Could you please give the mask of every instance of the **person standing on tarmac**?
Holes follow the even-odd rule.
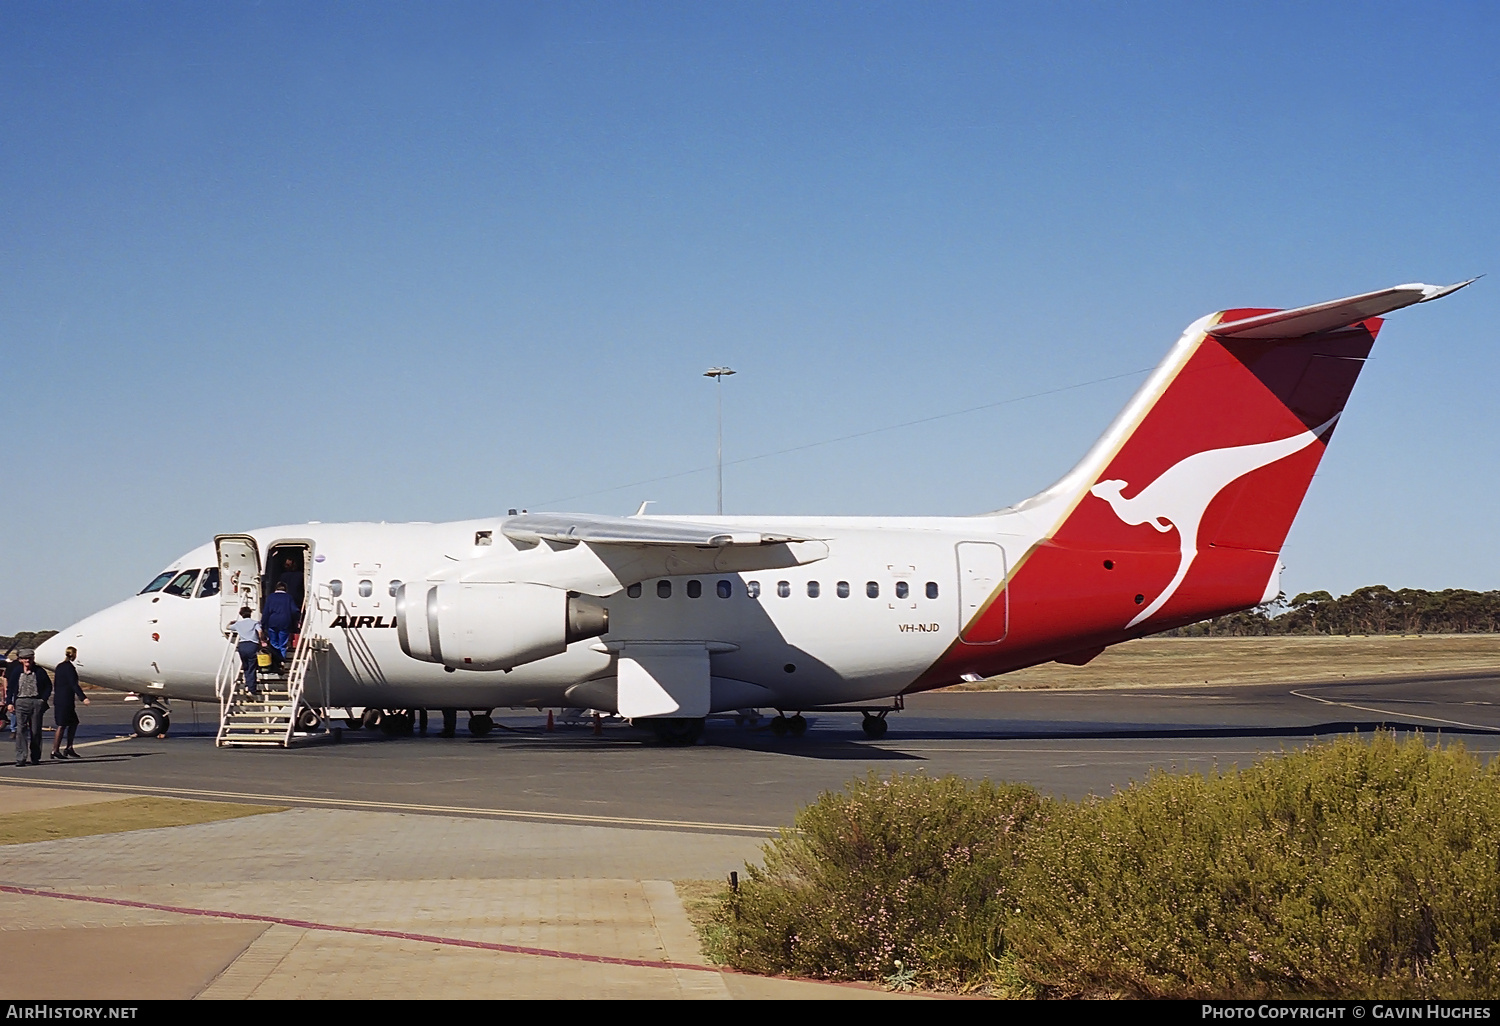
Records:
[[[64,661],[56,666],[54,673],[53,706],[55,733],[51,756],[53,760],[72,758],[81,758],[74,749],[74,739],[79,722],[76,710],[75,699],[81,699],[86,706],[91,702],[80,686],[77,671],[73,661],[77,655],[77,649],[71,646],[66,649]],[[66,734],[66,746],[64,750],[63,739]]]
[[[40,763],[43,719],[52,690],[51,681],[46,671],[34,663],[34,650],[22,649],[19,653],[20,661],[14,672],[7,672],[6,710],[15,714],[16,765],[21,768],[27,765]]]
[[[11,649],[0,661],[0,693],[8,688],[11,676],[10,671],[12,666],[19,667],[15,651]],[[0,701],[0,732],[11,728],[11,717],[4,703]]]

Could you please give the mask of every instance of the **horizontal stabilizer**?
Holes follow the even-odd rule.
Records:
[[[1272,312],[1211,326],[1206,332],[1216,337],[1233,337],[1237,339],[1288,339],[1341,329],[1404,307],[1441,298],[1466,286],[1477,278],[1452,285],[1436,286],[1418,283],[1405,284],[1374,292],[1299,308]]]
[[[692,546],[708,548],[768,545],[813,540],[802,537],[725,528],[721,526],[663,519],[582,514],[540,513],[514,516],[504,520],[501,528],[504,535],[512,540],[531,543],[543,540],[566,543],[587,543],[591,545],[645,545]]]

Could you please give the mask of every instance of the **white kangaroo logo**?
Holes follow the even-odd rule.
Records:
[[[1197,554],[1197,532],[1208,505],[1225,487],[1247,474],[1302,450],[1328,431],[1340,415],[1336,415],[1316,428],[1276,441],[1203,451],[1186,458],[1171,467],[1130,499],[1121,495],[1128,482],[1121,480],[1104,480],[1091,487],[1090,493],[1108,502],[1119,520],[1131,526],[1149,523],[1156,531],[1164,533],[1175,527],[1179,534],[1180,560],[1177,572],[1161,594],[1125,626],[1136,626],[1162,608],[1183,582]]]

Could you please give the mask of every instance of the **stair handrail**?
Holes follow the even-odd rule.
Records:
[[[232,706],[240,667],[236,663],[237,652],[237,643],[234,635],[226,635],[227,644],[216,673],[215,684],[216,696],[219,702],[219,716],[221,733],[229,710]]]
[[[287,677],[287,688],[290,714],[283,745],[289,747],[295,732],[300,703],[305,689],[305,681],[310,664],[318,647],[310,629],[312,625],[313,613],[311,609],[304,608],[292,660]]]

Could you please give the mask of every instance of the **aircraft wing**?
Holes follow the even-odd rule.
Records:
[[[762,532],[675,520],[585,514],[539,513],[514,516],[502,522],[501,531],[509,539],[526,543],[549,541],[564,543],[586,543],[592,546],[607,545],[687,546],[717,549],[733,546],[763,546],[815,540],[807,537]]]

